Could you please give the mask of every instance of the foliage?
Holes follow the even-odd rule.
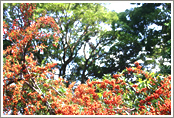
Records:
[[[114,12],[108,12],[105,7],[98,3],[64,3],[66,4],[58,3],[56,4],[50,3],[46,4],[37,4],[36,17],[40,17],[37,15],[44,12],[46,15],[53,16],[53,17],[59,26],[61,33],[59,37],[59,40],[57,48],[52,49],[55,51],[51,52],[52,51],[48,52],[48,53],[52,59],[57,60],[58,63],[56,67],[59,69],[59,76],[61,76],[69,80],[73,81],[73,78],[75,78],[83,83],[87,80],[87,76],[86,73],[90,66],[96,62],[95,60],[99,58],[95,56],[97,55],[100,57],[105,53],[101,47],[98,46],[101,45],[105,46],[108,42],[108,40],[104,39],[103,36],[106,32],[102,30],[101,23],[105,23],[108,24],[113,20],[117,20],[118,18]],[[84,58],[80,58],[80,50],[83,50],[83,54],[81,53],[82,54]],[[67,68],[71,65],[75,65],[74,66],[71,70]],[[90,51],[86,51],[86,47],[88,47]],[[74,72],[68,74],[68,70],[69,71]],[[78,61],[77,60],[81,59],[81,61],[76,62]],[[94,38],[94,36],[96,40],[90,38]],[[79,72],[83,72],[80,75]],[[89,55],[89,58],[86,56]],[[92,43],[89,41],[93,41]],[[44,10],[47,9],[47,11]],[[92,44],[95,43],[97,44]]]
[[[109,35],[108,38],[112,39],[111,44],[113,44],[109,50],[109,53],[105,61],[103,58],[100,63],[104,63],[104,66],[100,68],[100,72],[101,71],[108,73],[119,71],[120,73],[127,66],[131,66],[128,64],[132,63],[137,60],[141,60],[144,61],[143,66],[143,68],[145,68],[150,64],[152,64],[154,69],[158,64],[162,70],[159,73],[167,74],[166,75],[171,73],[171,66],[167,66],[162,63],[161,64],[157,63],[156,59],[160,59],[161,55],[164,63],[164,59],[168,61],[165,61],[171,63],[171,8],[171,4],[169,3],[142,3],[140,7],[136,7],[132,9],[128,10],[128,9],[124,12],[122,12],[118,13],[119,20],[115,21],[114,20],[111,24],[112,31],[107,31]],[[154,25],[159,28],[157,29],[149,26]],[[151,58],[151,60],[147,60],[146,58]],[[97,73],[94,75],[98,76]],[[109,70],[107,69],[110,68]]]

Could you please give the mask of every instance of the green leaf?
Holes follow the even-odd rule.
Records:
[[[83,106],[81,106],[79,107],[80,113],[81,113],[83,109]]]
[[[51,81],[48,79],[44,82],[49,83]]]
[[[46,60],[46,58],[45,56],[43,61],[42,59],[41,66],[42,67]]]
[[[61,87],[57,90],[60,92],[65,93],[66,91],[66,89],[62,87]]]
[[[142,78],[138,78],[139,83],[142,83]]]
[[[104,75],[103,77],[102,81],[103,80],[107,79]]]
[[[102,98],[103,95],[101,93],[97,93],[100,99],[101,98]]]
[[[130,81],[129,84],[131,86],[134,84]]]
[[[142,88],[145,88],[145,85],[143,81],[142,84]]]
[[[161,77],[159,76],[157,76],[158,82],[159,84],[161,81]]]
[[[119,95],[121,95],[121,93],[116,94]]]

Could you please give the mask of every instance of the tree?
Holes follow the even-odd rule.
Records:
[[[121,72],[124,68],[129,66],[129,63],[133,63],[135,61],[139,59],[143,60],[145,62],[143,65],[144,69],[148,64],[153,64],[153,66],[157,65],[155,59],[160,58],[158,57],[163,56],[163,60],[165,57],[170,62],[171,58],[170,54],[171,46],[170,39],[171,41],[171,30],[170,25],[171,19],[170,15],[171,13],[171,9],[170,4],[166,3],[163,4],[159,3],[144,3],[140,6],[142,7],[137,7],[133,9],[129,10],[127,10],[118,14],[119,20],[111,22],[111,26],[112,30],[107,32],[109,33],[110,39],[116,39],[111,42],[112,46],[111,46],[109,51],[110,53],[105,61],[103,59],[101,63],[104,63],[104,66],[99,69],[100,68],[96,69],[101,71],[100,72],[110,73],[111,72],[113,73],[117,71]],[[165,67],[162,62],[161,64],[162,64],[161,68],[163,67],[165,68],[160,71],[166,72],[170,74],[170,67],[169,65],[167,71],[163,71],[167,69]],[[157,30],[157,29],[148,28],[148,27],[153,24],[154,24],[159,27],[163,27],[162,28]],[[146,60],[146,57],[151,58],[153,59],[151,60]],[[99,77],[102,75],[98,75],[96,71],[95,75]],[[107,69],[110,68],[110,70]]]
[[[106,41],[105,40],[100,38],[105,32],[101,30],[101,23],[110,23],[112,19],[116,20],[117,18],[116,13],[114,18],[111,17],[113,13],[111,12],[107,12],[106,8],[101,5],[102,4],[94,3],[87,3],[83,4],[79,3],[69,3],[65,4],[57,3],[59,4],[54,4],[48,3],[50,4],[38,4],[37,8],[39,13],[43,12],[44,9],[48,9],[47,10],[46,14],[49,15],[53,15],[53,16],[57,22],[60,28],[61,32],[59,40],[60,40],[57,46],[57,48],[54,48],[54,52],[48,52],[48,53],[52,59],[57,60],[58,62],[57,68],[59,69],[59,76],[61,76],[67,79],[67,80],[72,79],[74,75],[68,75],[66,71],[67,71],[67,66],[74,65],[78,66],[80,69],[80,65],[73,60],[78,60],[79,56],[78,54],[80,50],[82,50],[83,45],[85,49],[86,44],[90,44],[88,41],[93,37],[99,38],[98,39],[97,44],[91,48],[89,52],[93,55],[88,60],[85,56],[85,64],[83,69],[83,73],[87,72],[86,71],[85,67],[89,68],[90,63],[95,63],[95,61],[88,62],[98,54],[96,52],[94,55],[94,51],[99,53],[100,50],[98,46],[101,43],[105,43]],[[83,75],[80,80],[83,84],[85,82],[86,74],[81,74]],[[78,78],[79,74],[74,78]],[[109,14],[109,19],[108,17]],[[74,64],[72,63],[75,62]]]
[[[163,55],[164,48],[166,50],[170,50],[171,45],[168,43],[167,42],[171,40],[171,29],[169,24],[171,21],[171,15],[170,17],[171,11],[171,4],[169,3],[155,3],[151,4],[145,3],[140,7],[135,9],[136,10],[130,11],[130,12],[129,16],[131,21],[133,21],[130,26],[133,28],[133,31],[138,33],[141,34],[141,41],[142,47],[145,47],[145,51],[147,52],[146,56],[154,59],[150,61],[149,62],[145,60],[145,65],[153,62],[155,67],[156,63],[155,59],[156,59]],[[152,24],[162,28],[158,30],[156,29],[151,29],[153,28],[148,29],[148,26]],[[142,18],[141,17],[138,22],[137,20],[138,20],[137,16],[141,16]],[[172,59],[171,58],[168,54],[168,60]],[[165,57],[163,56],[162,58],[164,59]],[[169,75],[170,73],[171,69],[170,71],[169,69]],[[160,6],[161,8],[161,9],[159,8]],[[143,15],[140,14],[143,13]],[[157,46],[158,44],[159,48]],[[168,24],[167,26],[165,25]]]

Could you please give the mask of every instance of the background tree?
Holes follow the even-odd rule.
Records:
[[[54,52],[47,52],[49,53],[51,58],[58,61],[59,76],[61,76],[67,79],[68,80],[72,80],[72,78],[80,78],[81,82],[83,83],[87,80],[86,79],[85,73],[87,68],[93,63],[95,63],[95,59],[91,60],[93,58],[98,54],[101,49],[102,51],[101,47],[99,50],[99,44],[103,43],[103,44],[107,42],[107,40],[101,39],[102,35],[104,35],[105,31],[102,32],[101,22],[102,23],[110,23],[112,19],[116,20],[117,18],[116,14],[115,13],[115,17],[111,16],[112,12],[108,12],[105,7],[104,8],[101,4],[95,3],[87,3],[83,4],[79,3],[69,3],[67,4],[38,4],[38,11],[42,13],[44,9],[47,9],[46,15],[52,15],[55,19],[59,25],[61,32],[59,40],[60,40],[57,46],[58,47],[54,49]],[[71,70],[67,70],[67,66],[71,66],[69,65],[75,65],[79,67],[77,68],[81,68],[80,65],[83,65],[83,72],[82,76],[78,75],[74,77],[73,76],[77,74],[79,72],[68,75],[67,72]],[[84,54],[84,64],[80,64],[73,60],[79,60],[76,58],[80,58],[80,50],[84,50],[81,48],[84,47],[84,49],[86,45],[90,46],[89,52],[84,52],[89,54]],[[93,39],[93,43],[96,43],[95,46],[91,47],[92,45],[89,41],[92,37],[96,37]],[[88,59],[85,55],[91,55]]]
[[[171,58],[170,54],[171,50],[171,30],[170,26],[171,18],[170,13],[171,15],[171,4],[165,3],[164,4],[160,3],[142,3],[142,5],[133,9],[129,10],[127,10],[118,14],[119,20],[111,22],[111,26],[112,30],[107,32],[110,34],[110,39],[116,39],[114,40],[113,40],[112,45],[109,50],[108,58],[105,57],[106,60],[101,60],[101,62],[105,64],[104,65],[103,67],[93,67],[98,69],[98,71],[94,74],[99,77],[98,72],[103,72],[107,73],[119,71],[120,72],[126,67],[130,66],[129,63],[133,63],[135,60],[139,60],[140,59],[144,61],[144,64],[142,64],[144,68],[150,64],[152,64],[154,69],[157,64],[156,61],[161,55],[163,60],[166,58],[166,61],[170,63],[171,62]],[[166,74],[170,74],[171,70],[171,66],[165,66],[163,62],[165,61],[162,61],[161,62],[160,68],[164,68],[159,71]],[[150,28],[151,25],[155,25],[159,28],[160,26],[160,29]],[[151,60],[146,60],[147,57],[153,59]],[[107,71],[108,67],[109,69],[110,72]]]

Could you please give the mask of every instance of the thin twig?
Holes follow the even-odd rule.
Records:
[[[59,93],[52,85],[51,88],[55,91],[56,91],[57,94],[61,96],[62,96],[61,93]]]

